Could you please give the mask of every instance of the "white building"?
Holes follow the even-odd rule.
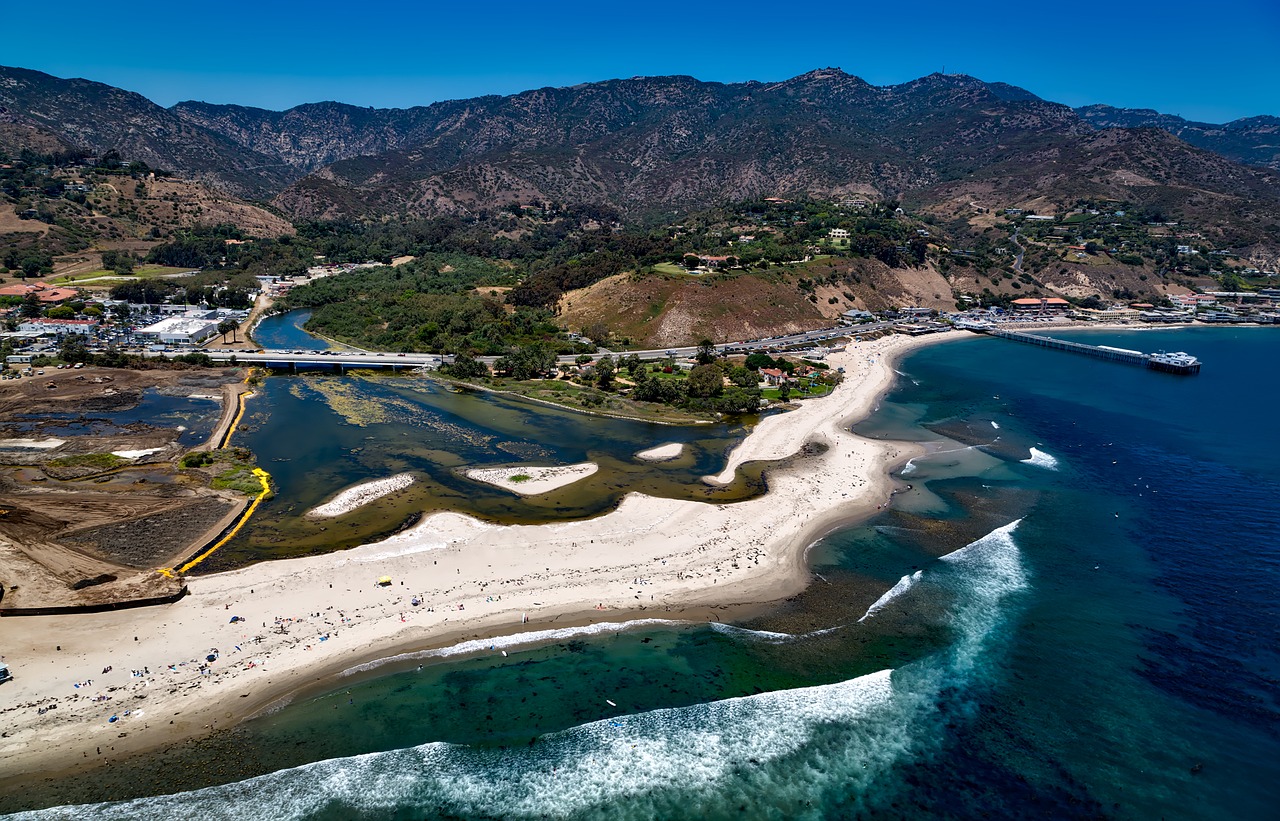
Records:
[[[163,343],[196,344],[218,333],[218,319],[185,316],[167,318],[135,332],[136,337],[151,338]]]
[[[19,326],[20,332],[45,336],[51,335],[61,337],[71,334],[90,336],[96,333],[100,323],[93,320],[57,319],[40,318],[22,321]]]

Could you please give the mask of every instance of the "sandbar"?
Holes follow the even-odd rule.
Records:
[[[666,461],[674,459],[680,456],[684,447],[682,443],[669,443],[639,452],[635,454],[636,458],[647,461]]]
[[[387,478],[369,481],[353,486],[342,491],[329,501],[314,508],[305,515],[312,518],[330,518],[343,515],[412,484],[415,480],[413,474],[402,473]]]
[[[464,472],[468,478],[497,486],[520,495],[536,495],[554,490],[585,478],[597,472],[598,466],[590,462],[571,465],[543,467],[523,466],[496,468],[472,469]]]
[[[769,474],[767,494],[726,505],[629,493],[611,513],[586,520],[537,525],[498,525],[455,512],[434,512],[414,527],[380,542],[324,555],[261,562],[236,570],[187,578],[191,594],[173,604],[102,613],[0,618],[0,643],[14,679],[4,685],[5,706],[0,707],[0,783],[104,763],[225,728],[305,688],[323,687],[341,672],[396,655],[546,627],[709,614],[729,605],[762,606],[798,593],[811,581],[804,554],[817,539],[886,505],[894,486],[888,471],[922,450],[917,445],[858,438],[848,427],[871,411],[894,379],[893,360],[916,347],[972,335],[950,332],[919,338],[895,336],[854,344],[827,361],[845,368],[845,380],[828,396],[801,402],[797,409],[766,418],[734,449],[717,481],[729,481],[739,465],[755,460],[797,457]],[[796,456],[808,442],[826,445]],[[216,662],[204,661],[211,648],[219,648]],[[535,467],[510,470],[535,477]]]

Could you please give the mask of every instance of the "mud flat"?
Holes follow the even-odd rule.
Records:
[[[131,412],[152,391],[162,396],[211,396],[237,403],[243,373],[232,370],[131,370],[90,367],[49,371],[45,376],[0,382],[0,579],[5,613],[35,608],[101,606],[172,595],[183,583],[159,571],[214,536],[246,504],[241,494],[211,488],[208,475],[180,468],[173,459],[186,448],[180,442],[185,427],[169,421],[114,422],[114,414]]]

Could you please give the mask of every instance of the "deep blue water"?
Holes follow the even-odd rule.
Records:
[[[536,646],[423,659],[300,702],[167,763],[165,785],[200,786],[176,775],[202,761],[235,762],[222,784],[177,795],[48,812],[44,817],[486,818],[491,817],[656,818],[1273,818],[1280,803],[1280,616],[1275,598],[1280,572],[1280,434],[1271,418],[1280,390],[1265,374],[1280,353],[1280,335],[1266,328],[1078,334],[1074,338],[1131,348],[1189,350],[1206,363],[1198,377],[1178,377],[983,337],[921,350],[900,365],[903,378],[875,415],[857,427],[863,435],[921,441],[930,449],[902,472],[910,486],[883,515],[828,537],[809,554],[817,579],[804,594],[740,628],[648,625],[598,636],[561,633]]]

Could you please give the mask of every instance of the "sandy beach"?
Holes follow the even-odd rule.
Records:
[[[886,503],[893,488],[887,470],[918,452],[914,446],[862,439],[848,432],[848,425],[870,412],[894,378],[892,363],[907,350],[969,335],[952,332],[921,338],[894,336],[850,346],[827,361],[846,370],[846,379],[832,394],[763,420],[732,453],[723,472],[707,481],[728,481],[744,462],[791,457],[812,441],[827,446],[769,474],[769,493],[734,505],[629,495],[609,514],[585,521],[539,525],[494,525],[454,512],[432,514],[415,527],[378,543],[328,555],[259,563],[248,568],[189,579],[190,595],[171,605],[88,615],[0,618],[0,649],[15,678],[2,686],[0,781],[92,765],[234,724],[299,689],[318,686],[345,670],[393,655],[550,626],[675,617],[718,607],[776,601],[801,590],[810,578],[803,559],[808,546],[836,526],[868,516]],[[391,586],[375,585],[382,575],[391,577]]]
[[[521,495],[538,495],[571,484],[598,472],[598,466],[592,463],[581,463],[576,465],[534,467],[522,466],[466,470],[465,474],[468,478],[494,485]]]

